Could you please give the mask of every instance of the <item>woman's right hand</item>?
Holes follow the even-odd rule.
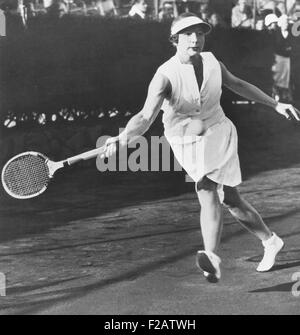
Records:
[[[100,158],[105,159],[103,158],[108,158],[112,156],[116,153],[119,141],[119,136],[114,136],[116,137],[111,137],[106,140],[104,147],[104,151],[100,156]]]

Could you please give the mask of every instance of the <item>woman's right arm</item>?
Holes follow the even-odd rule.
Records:
[[[162,74],[156,73],[151,82],[149,86],[148,91],[147,97],[143,108],[140,112],[132,117],[127,124],[123,132],[118,135],[118,136],[107,139],[105,146],[106,146],[105,151],[101,156],[103,158],[112,156],[116,151],[118,141],[121,147],[126,145],[134,139],[135,137],[143,135],[149,128],[156,118],[159,112],[163,102],[167,97],[170,90],[170,83],[168,79]]]

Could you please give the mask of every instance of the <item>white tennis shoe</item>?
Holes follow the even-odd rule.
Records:
[[[221,277],[221,273],[220,266],[221,260],[217,255],[210,251],[198,251],[197,253],[196,260],[196,264],[199,269],[203,271],[204,275],[209,282],[215,282],[219,281]]]
[[[264,255],[262,260],[259,264],[256,270],[259,272],[266,272],[270,270],[274,266],[277,254],[281,251],[284,246],[284,243],[282,239],[278,237],[274,232],[272,236],[272,237],[267,240],[262,242],[262,243],[264,247]]]

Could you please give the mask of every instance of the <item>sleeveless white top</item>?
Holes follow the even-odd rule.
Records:
[[[220,104],[220,99],[222,92],[222,77],[220,64],[211,52],[201,52],[203,63],[203,82],[200,91],[198,85],[193,66],[192,64],[185,64],[181,63],[177,55],[174,56],[158,68],[157,72],[162,74],[169,79],[172,88],[172,92],[169,100],[165,99],[162,106],[164,112],[163,119],[166,137],[183,136],[185,126],[194,119],[199,119],[205,123],[206,128],[222,121],[225,117],[224,113]]]

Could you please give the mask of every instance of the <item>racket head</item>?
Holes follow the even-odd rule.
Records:
[[[2,185],[6,192],[12,197],[18,199],[29,199],[38,196],[44,192],[47,188],[52,175],[49,168],[49,159],[44,155],[37,152],[29,151],[15,156],[8,161],[3,168],[1,176]]]

